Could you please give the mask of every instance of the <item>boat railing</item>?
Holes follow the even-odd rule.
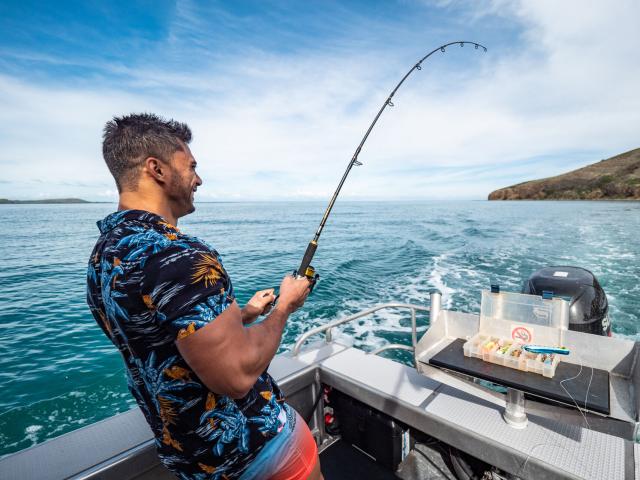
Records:
[[[413,353],[415,350],[415,346],[410,346],[402,344],[397,344],[393,343],[395,344],[390,344],[384,345],[367,353],[371,355],[376,355],[388,350],[404,350],[409,351]]]
[[[411,313],[412,346],[397,344],[388,344],[372,351],[371,354],[377,354],[383,351],[393,349],[401,349],[410,351],[414,351],[417,344],[416,312],[430,312],[430,307],[419,305],[403,303],[388,303],[381,304],[354,314],[311,329],[299,336],[292,350],[292,356],[297,356],[306,340],[312,336],[325,332],[325,341],[329,344],[332,340],[332,330],[336,327],[353,321],[369,315],[383,309],[409,309]]]

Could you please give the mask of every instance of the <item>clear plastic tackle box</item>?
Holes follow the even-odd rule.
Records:
[[[569,302],[560,298],[543,298],[538,296],[505,292],[491,292],[483,289],[482,294],[479,331],[463,345],[464,356],[474,357],[493,363],[527,372],[533,372],[548,377],[553,377],[561,356],[555,354],[536,354],[524,351],[522,345],[531,344],[558,347],[563,345],[563,332],[567,330],[569,318]]]

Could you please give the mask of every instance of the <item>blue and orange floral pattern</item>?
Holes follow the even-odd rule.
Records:
[[[180,355],[174,342],[213,322],[234,300],[233,287],[217,252],[205,242],[185,234],[153,213],[136,210],[127,210],[111,214],[98,223],[101,234],[89,260],[87,300],[93,316],[104,332],[119,350],[125,362],[129,389],[140,407],[155,436],[157,449],[162,462],[181,479],[237,479],[268,441],[276,435],[280,426],[278,419],[285,399],[273,379],[265,371],[258,379],[251,391],[242,399],[235,399],[209,391]]]

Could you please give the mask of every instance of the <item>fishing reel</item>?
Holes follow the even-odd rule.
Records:
[[[299,270],[294,270],[292,274],[294,278],[298,279],[303,277],[307,278],[310,282],[309,289],[311,294],[315,285],[320,278],[320,274],[317,274],[313,266],[307,266],[303,275],[300,275]]]
[[[320,275],[316,273],[313,266],[308,265],[305,270],[304,275],[300,275],[298,270],[293,270],[292,275],[295,279],[306,278],[310,281],[309,292],[310,294],[315,286],[315,285],[320,278]],[[280,296],[278,293],[273,301],[269,304],[274,308]],[[275,290],[279,287],[274,287]],[[269,294],[267,293],[265,296]]]

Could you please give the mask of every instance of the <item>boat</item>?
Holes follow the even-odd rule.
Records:
[[[639,343],[628,339],[607,336],[608,316],[596,318],[605,336],[569,328],[568,318],[575,299],[560,297],[547,290],[540,295],[534,286],[526,293],[501,292],[497,285],[483,292],[482,310],[477,314],[444,309],[440,292],[431,292],[429,304],[386,303],[340,318],[303,333],[290,351],[275,356],[269,368],[292,406],[308,421],[319,448],[323,474],[326,480],[359,478],[412,480],[468,478],[502,479],[640,479],[640,446],[638,442],[640,388]],[[88,479],[148,480],[176,478],[158,462],[152,433],[140,411],[136,408],[10,455],[0,459],[0,478],[9,480]],[[508,305],[521,305],[548,324],[530,323],[528,328],[560,335],[563,347],[581,355],[569,355],[560,362],[569,372],[579,370],[575,385],[589,381],[585,396],[571,396],[573,378],[561,378],[559,366],[553,379],[463,356],[464,343],[489,325],[484,307],[488,305],[497,316],[504,316]],[[369,352],[354,347],[334,332],[342,326],[387,309],[404,311],[412,319],[412,345],[388,344]],[[413,365],[404,364],[379,354],[396,349],[412,352]],[[550,277],[558,285],[569,282],[575,274],[569,268],[555,269]],[[419,339],[417,323],[429,323],[426,333]],[[540,314],[542,307],[553,308],[553,315]],[[544,382],[554,382],[555,391]]]

